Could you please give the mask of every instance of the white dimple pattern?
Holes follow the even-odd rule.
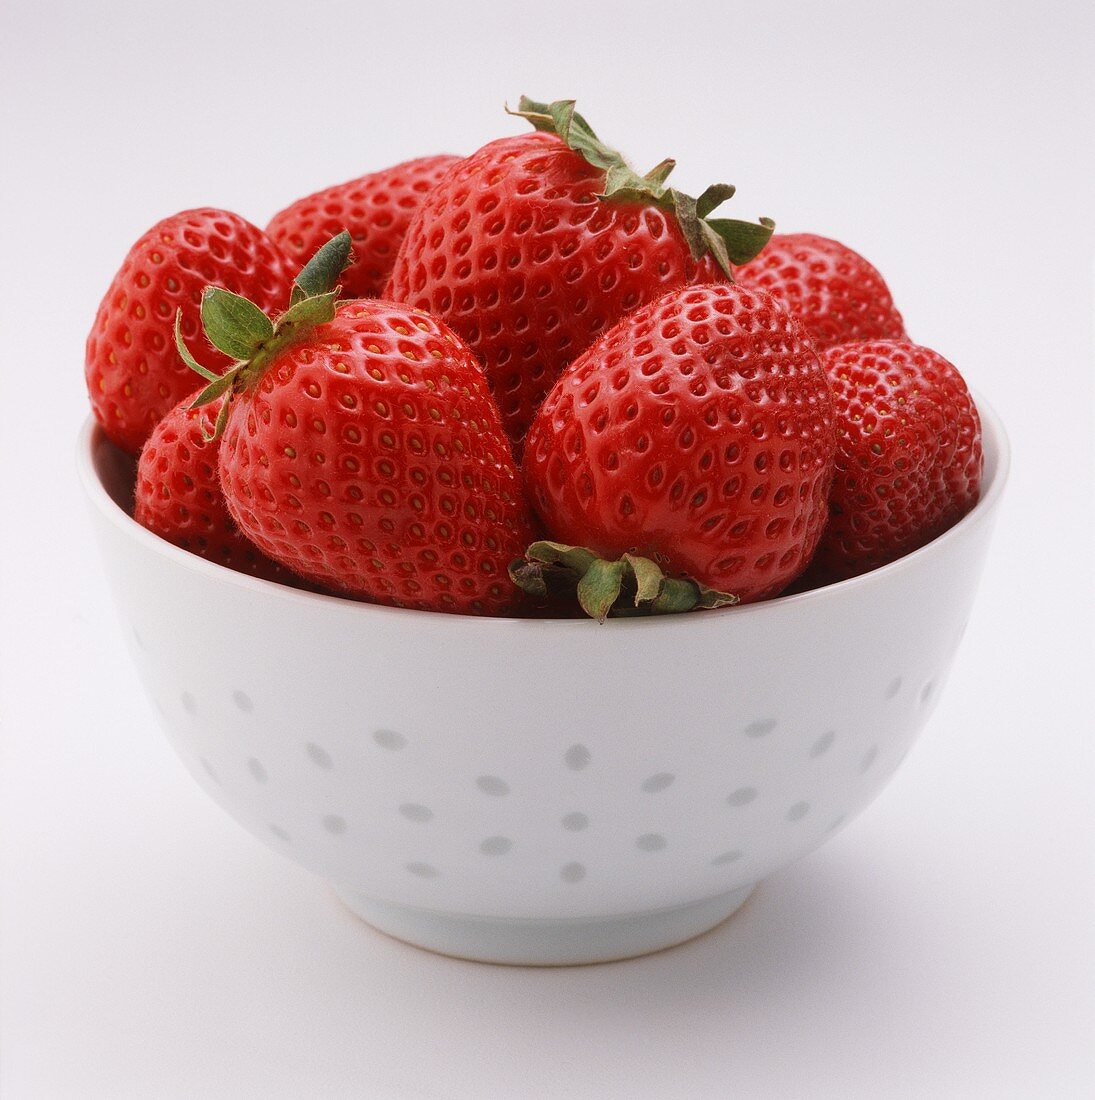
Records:
[[[630,846],[633,859],[664,852],[660,859],[644,863],[650,875],[677,866],[678,852],[709,868],[708,874],[750,863],[752,849],[779,828],[814,829],[816,817],[817,839],[836,830],[847,820],[847,808],[817,799],[817,790],[764,789],[759,773],[757,785],[740,781],[749,777],[744,768],[725,785],[717,799],[723,814],[718,835],[711,836],[706,852],[697,853],[689,832],[690,785],[703,778],[690,773],[689,760],[666,760],[675,770],[641,770],[630,788],[649,810],[629,837],[608,815],[591,815],[584,809],[553,808],[549,823],[526,819],[530,835],[540,836],[546,823],[557,838],[571,837],[559,851],[550,845],[516,844],[511,828],[522,816],[491,814],[490,805],[511,809],[515,799],[510,781],[492,772],[468,776],[429,776],[429,789],[415,790],[417,775],[410,738],[395,729],[384,727],[368,731],[364,740],[377,760],[389,759],[397,770],[407,767],[399,780],[408,794],[418,793],[449,809],[477,799],[474,815],[487,829],[461,843],[464,856],[454,859],[452,828],[462,815],[449,812],[441,820],[427,801],[407,800],[394,803],[395,814],[411,824],[402,835],[395,832],[395,816],[379,848],[391,850],[400,872],[427,884],[468,870],[459,862],[470,854],[497,858],[480,861],[502,873],[516,861],[534,861],[536,874],[572,886],[592,883],[607,837],[618,846],[616,859]],[[316,805],[310,823],[279,812],[270,764],[257,755],[218,756],[218,750],[228,751],[232,741],[224,737],[195,760],[210,782],[223,789],[242,773],[270,803],[262,808],[267,833],[286,847],[323,835],[342,844],[357,843],[359,833],[345,815],[326,805]],[[764,717],[736,726],[759,749],[777,742],[800,745],[801,760],[824,774],[823,789],[842,773],[866,774],[883,755],[887,771],[896,767],[905,751],[886,753],[874,730],[859,735],[830,728],[795,736],[779,718]],[[557,748],[556,766],[583,784],[592,779],[588,797],[603,801],[604,791],[617,792],[624,779],[601,773],[590,748],[579,742]],[[887,707],[923,708],[935,691],[936,679],[926,679],[909,691],[904,676],[893,676],[879,692]],[[343,761],[343,749],[337,759],[317,741],[304,741],[297,750],[317,783],[328,782],[335,791]],[[216,703],[185,690],[176,697],[188,723],[201,724],[204,708]],[[237,688],[227,694],[232,708],[253,724],[262,711],[249,694]],[[398,835],[406,838],[402,852],[392,840]],[[463,793],[449,789],[454,782],[464,784]],[[507,831],[491,833],[491,824]]]

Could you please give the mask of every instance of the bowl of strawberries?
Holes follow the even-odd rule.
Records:
[[[349,908],[383,931],[434,951],[486,961],[546,965],[637,956],[694,937],[734,913],[761,879],[822,843],[875,797],[902,760],[935,705],[970,611],[1009,465],[1006,438],[995,416],[940,353],[911,341],[881,274],[836,240],[715,216],[734,188],[716,183],[695,199],[668,186],[671,160],[640,176],[567,102],[520,101],[532,133],[495,140],[471,156],[413,160],[296,202],[262,230],[229,212],[204,207],[165,218],[134,244],[103,300],[87,343],[86,375],[93,414],[80,437],[79,464],[131,655],[179,758],[208,793],[249,831],[330,882]]]

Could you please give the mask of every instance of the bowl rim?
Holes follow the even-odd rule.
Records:
[[[269,598],[331,606],[345,613],[383,618],[395,616],[402,622],[414,617],[423,619],[422,627],[443,620],[494,629],[516,626],[555,630],[596,628],[602,625],[590,618],[562,618],[506,616],[483,616],[395,607],[297,589],[272,581],[244,574],[192,554],[145,529],[116,502],[104,486],[95,465],[96,448],[105,433],[91,413],[85,418],[78,435],[76,451],[76,472],[93,507],[124,534],[178,566],[204,575],[213,581],[238,586]],[[990,404],[976,391],[970,389],[981,421],[983,437],[996,460],[988,483],[974,507],[953,526],[928,543],[893,562],[857,576],[818,588],[701,615],[705,623],[720,617],[735,622],[743,616],[770,614],[780,609],[821,601],[838,600],[853,591],[881,583],[899,572],[913,568],[990,516],[1002,493],[1010,472],[1011,448],[1005,428]],[[670,615],[611,619],[612,629],[659,629],[692,617]]]

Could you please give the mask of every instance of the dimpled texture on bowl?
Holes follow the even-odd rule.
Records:
[[[186,554],[138,527],[117,504],[132,490],[131,471],[99,432],[85,431],[81,464],[122,622],[141,679],[180,758],[208,793],[257,837],[353,895],[432,913],[540,921],[644,913],[739,892],[823,842],[874,798],[904,757],[937,702],[971,608],[1007,464],[1003,435],[982,405],[987,449],[983,496],[972,512],[939,539],[891,566],[829,588],[750,606],[655,619],[597,622],[476,618],[402,610],[301,593],[225,570]]]

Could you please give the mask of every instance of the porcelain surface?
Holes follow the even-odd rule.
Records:
[[[233,573],[169,545],[137,525],[126,512],[133,468],[89,421],[79,443],[79,465],[131,655],[179,758],[206,792],[256,837],[328,880],[354,909],[386,931],[447,953],[510,962],[582,962],[642,953],[694,935],[732,913],[756,882],[818,846],[874,799],[905,756],[936,704],[969,616],[1007,470],[1007,441],[992,411],[981,401],[987,465],[981,502],[958,525],[926,547],[883,569],[840,584],[755,605],[656,619],[611,621],[484,619],[392,609],[307,593]]]

